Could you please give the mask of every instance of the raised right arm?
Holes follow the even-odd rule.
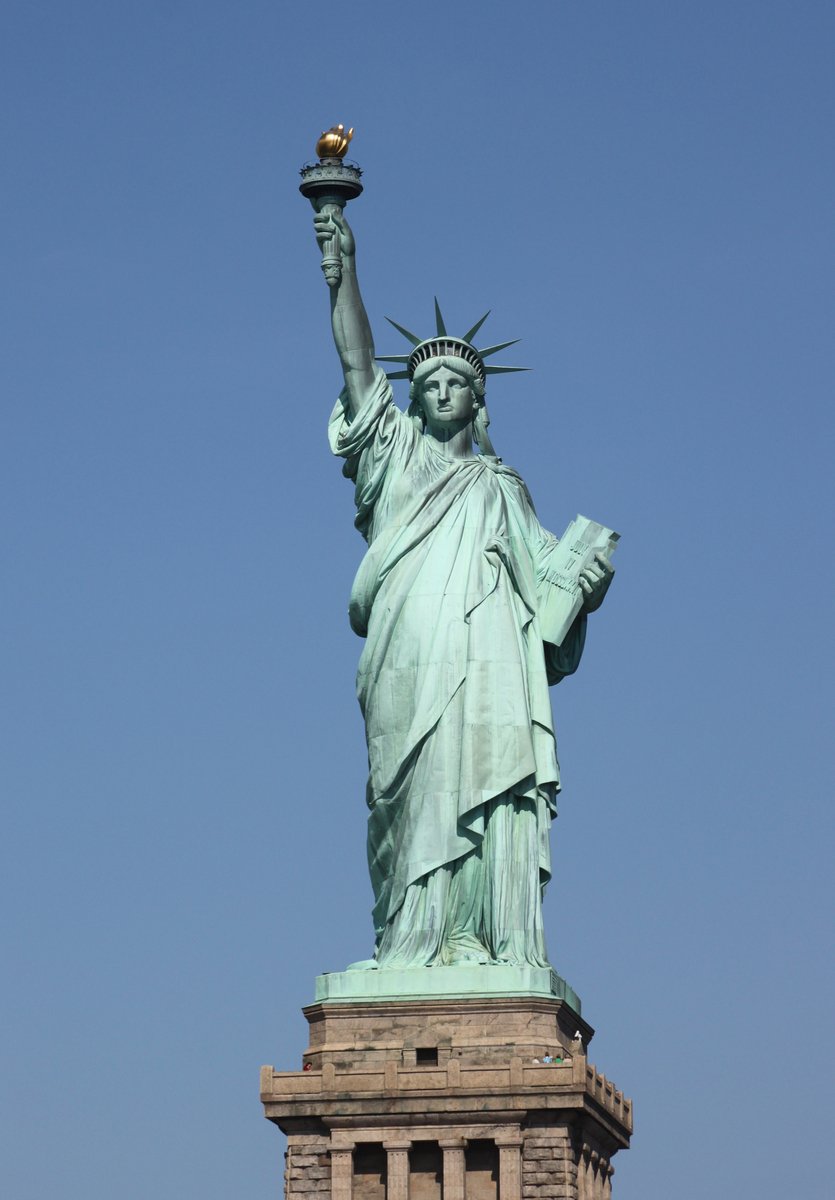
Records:
[[[359,289],[356,271],[355,244],[354,237],[342,213],[333,206],[327,205],[314,219],[317,240],[322,248],[336,238],[342,262],[341,278],[338,284],[330,289],[332,326],[335,344],[341,361],[351,415],[356,413],[373,385],[375,377],[373,336]]]

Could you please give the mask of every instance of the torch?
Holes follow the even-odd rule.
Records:
[[[322,133],[316,145],[317,163],[304,165],[300,172],[302,180],[298,190],[309,199],[315,211],[327,215],[340,215],[348,201],[360,195],[363,189],[360,179],[362,172],[356,164],[343,162],[350,140],[353,135],[353,128],[346,131],[341,123]],[[324,246],[321,264],[328,286],[332,288],[338,285],[341,279],[341,259],[339,251],[339,232]]]

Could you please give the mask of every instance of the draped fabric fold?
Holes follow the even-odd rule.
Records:
[[[369,865],[375,900],[376,961],[380,965],[425,965],[465,961],[499,961],[547,965],[541,914],[541,892],[550,876],[549,830],[560,782],[548,686],[578,668],[586,620],[580,617],[561,647],[543,644],[538,618],[537,561],[555,541],[539,524],[524,483],[514,471],[486,455],[450,460],[394,405],[389,383],[382,374],[352,421],[341,396],[328,427],[331,445],[355,486],[356,525],[369,544],[352,589],[349,612],[352,628],[366,639],[358,668],[357,691],[366,726],[369,761]]]

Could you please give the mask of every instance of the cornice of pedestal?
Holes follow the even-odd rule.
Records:
[[[450,1125],[492,1122],[524,1121],[532,1114],[560,1111],[582,1113],[594,1118],[619,1147],[627,1147],[632,1129],[632,1104],[626,1097],[581,1054],[566,1063],[548,1065],[513,1059],[503,1066],[469,1066],[457,1059],[444,1069],[433,1067],[400,1067],[390,1062],[366,1069],[336,1070],[332,1064],[320,1071],[278,1073],[269,1068],[263,1068],[261,1097],[267,1117],[284,1129],[297,1120],[317,1119],[327,1128],[382,1124],[404,1126],[433,1124]]]

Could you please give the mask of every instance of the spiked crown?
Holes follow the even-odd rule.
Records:
[[[489,310],[461,338],[448,333],[437,299],[435,299],[436,337],[422,339],[391,319],[386,318],[413,346],[411,353],[404,355],[377,356],[377,361],[404,364],[404,369],[386,373],[389,379],[412,379],[418,367],[430,359],[448,356],[460,358],[469,363],[484,383],[486,375],[511,373],[525,370],[529,368],[488,365],[483,360],[516,343],[517,339],[478,349],[471,342],[489,315]]]

